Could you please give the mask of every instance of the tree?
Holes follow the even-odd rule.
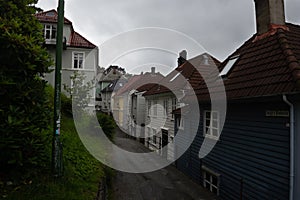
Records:
[[[82,72],[74,71],[74,72],[70,77],[71,83],[71,87],[66,84],[63,85],[65,91],[68,93],[72,100],[78,108],[82,108],[82,109],[86,108],[91,101],[92,96],[91,94],[92,90],[94,87],[94,82],[93,80],[86,82],[86,75]]]
[[[45,73],[49,72],[48,68],[52,63],[47,52],[42,46],[44,40],[42,34],[42,26],[36,19],[34,15],[37,9],[34,5],[37,3],[37,0],[0,0],[0,93],[1,95],[0,102],[0,171],[8,174],[17,171],[21,173],[33,166],[38,166],[42,163],[41,160],[44,154],[45,137],[41,136],[43,132],[48,126],[52,112],[49,108],[49,103],[45,92],[46,82],[42,78]]]

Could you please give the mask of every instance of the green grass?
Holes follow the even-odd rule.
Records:
[[[90,155],[81,142],[77,134],[72,118],[63,115],[62,121],[61,140],[63,144],[63,152],[64,176],[59,179],[54,179],[49,169],[36,169],[36,173],[33,173],[32,177],[25,181],[21,185],[3,186],[7,183],[2,183],[2,190],[0,199],[19,200],[51,200],[55,199],[90,200],[95,199],[98,189],[98,185],[100,180],[104,175],[105,170],[102,164]],[[49,147],[44,147],[50,149]]]

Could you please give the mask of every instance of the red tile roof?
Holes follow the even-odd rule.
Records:
[[[43,12],[37,13],[35,15],[40,22],[45,23],[57,23],[58,14],[56,10],[54,9],[51,10]],[[67,24],[73,25],[72,24],[72,22],[66,18],[64,18],[64,23]]]
[[[74,47],[84,48],[88,48],[91,49],[96,48],[96,45],[95,45],[78,33],[74,31],[72,24],[72,22],[66,18],[64,18],[64,24],[68,24],[71,25],[71,33],[70,38],[68,42],[69,46]],[[38,13],[36,14],[35,15],[40,22],[43,23],[57,23],[58,14],[56,10],[53,9],[48,11]]]
[[[155,84],[153,83],[156,83],[160,81],[164,78],[160,73],[156,73],[154,74],[147,72],[147,73],[140,75],[135,75],[129,79],[127,83],[120,89],[116,95],[117,96],[119,96],[127,92],[129,92],[133,90],[136,90],[140,92],[150,90]]]
[[[71,47],[75,47],[88,48],[92,48],[90,49],[96,48],[96,45],[95,45],[82,36],[78,33],[74,31],[71,34],[70,40],[69,43]]]
[[[234,99],[284,94],[299,92],[300,84],[300,67],[299,63],[300,59],[300,26],[297,25],[287,24],[288,29],[277,28],[276,32],[265,37],[257,39],[256,34],[248,40],[222,63],[220,69],[224,68],[230,58],[234,56],[239,56],[238,60],[235,63],[224,80],[224,84],[226,89],[226,95],[229,100]],[[209,100],[209,95],[205,84],[202,84],[195,90],[199,100]]]
[[[192,88],[196,88],[201,83],[200,81],[202,76],[206,76],[211,73],[211,67],[212,65],[217,66],[219,66],[220,62],[216,59],[206,53],[204,53],[189,60],[185,62],[181,65],[179,66],[173,71],[164,78],[160,84],[156,84],[153,88],[144,94],[144,96],[159,94],[166,93],[171,92],[169,91],[181,90],[187,87],[191,86]],[[177,76],[178,72],[179,73],[181,74]],[[190,85],[188,86],[187,81]],[[207,59],[207,61],[204,60]],[[173,78],[176,77],[175,79]]]

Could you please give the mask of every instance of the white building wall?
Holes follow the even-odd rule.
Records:
[[[146,136],[151,136],[145,140],[145,145],[149,147],[149,149],[154,150],[161,153],[160,149],[162,144],[162,129],[167,130],[168,132],[168,143],[173,142],[174,134],[174,127],[175,123],[172,117],[172,98],[176,97],[171,93],[167,93],[163,94],[149,96],[146,96],[146,117],[145,119],[146,123],[145,132]],[[173,145],[169,145],[167,156],[169,160],[173,159],[174,155],[174,149]],[[167,114],[164,107],[164,106],[164,101],[167,101]],[[151,110],[149,115],[149,108],[148,104],[151,100]],[[153,132],[156,132],[156,141],[154,141],[155,137],[153,137]],[[155,101],[158,105],[153,105]],[[156,110],[157,108],[157,114]]]

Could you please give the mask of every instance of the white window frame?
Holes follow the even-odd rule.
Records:
[[[177,105],[178,102],[176,97],[175,97],[173,98],[172,99],[172,103],[171,101],[172,107],[172,117],[171,117],[173,121],[175,118],[175,114],[173,112],[175,109],[176,111]]]
[[[164,113],[165,117],[168,117],[169,107],[168,109],[169,105],[169,99],[164,99],[163,103]]]
[[[204,136],[212,139],[219,140],[220,134],[219,123],[220,125],[220,116],[218,111],[214,111],[206,110],[204,111],[203,120],[203,128],[204,126],[203,132]],[[209,114],[209,118],[207,116],[208,112]],[[206,124],[208,124],[207,121],[209,120],[209,125]],[[213,134],[216,133],[218,134]]]
[[[158,114],[158,100],[154,100],[153,103],[152,110],[153,108],[153,116],[157,116]]]
[[[57,34],[57,27],[54,25],[49,24],[45,24],[44,27],[44,36],[45,40],[56,40]],[[50,38],[47,38],[47,34],[48,30],[50,32],[49,37]]]
[[[220,179],[220,175],[216,173],[215,173],[211,170],[204,166],[202,166],[202,171],[203,183],[203,187],[207,189],[208,189],[207,186],[209,186],[209,191],[214,193],[213,190],[214,189],[216,189],[216,193],[214,194],[219,195]],[[215,185],[213,182],[213,180],[214,176],[217,180],[217,184]],[[209,179],[208,177],[209,175]]]
[[[177,118],[177,125],[178,129],[184,130],[184,120],[182,116],[181,116]]]
[[[220,73],[219,76],[223,77],[227,76],[228,72],[232,69],[233,65],[235,64],[239,57],[239,55],[235,56],[234,56],[229,59],[227,63],[223,69]]]
[[[152,131],[153,132],[152,139],[154,145],[158,144],[157,143],[157,137],[156,133],[157,135],[157,130],[153,128]]]
[[[148,112],[148,116],[151,116],[152,113],[151,110],[152,103],[151,100],[148,100],[147,105]]]
[[[72,52],[72,69],[79,70],[84,70],[85,68],[85,52],[81,52],[76,51]],[[75,67],[75,57],[77,54],[78,60],[79,62],[79,54],[83,55],[82,56],[82,65],[81,69],[78,65],[76,69]]]
[[[147,129],[147,137],[149,138],[151,135],[151,127],[148,126]]]

